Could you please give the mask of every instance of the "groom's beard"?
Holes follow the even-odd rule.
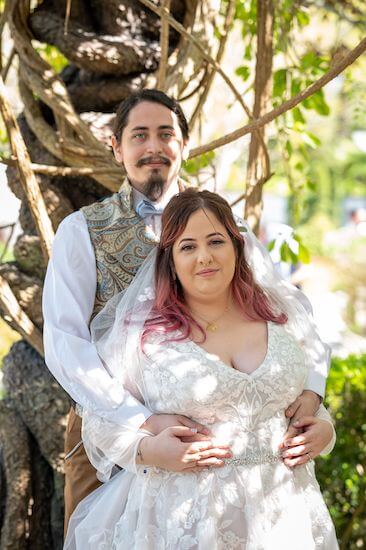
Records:
[[[146,197],[152,201],[156,201],[160,199],[163,194],[166,183],[166,179],[161,175],[160,169],[152,169],[151,173],[145,183],[143,183],[143,188],[142,192]],[[161,156],[156,157],[146,157],[138,161],[136,165],[138,167],[142,166],[156,160],[163,162],[166,166],[170,166],[172,164],[168,158]]]
[[[156,201],[160,199],[163,194],[165,188],[166,180],[167,179],[163,178],[159,170],[153,170],[150,175],[147,181],[143,185],[143,193],[146,197],[152,201]]]

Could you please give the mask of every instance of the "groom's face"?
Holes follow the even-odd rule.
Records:
[[[177,115],[167,107],[158,103],[143,101],[131,109],[128,118],[128,122],[123,130],[120,143],[112,139],[112,144],[117,161],[123,163],[131,185],[152,200],[159,200],[172,183],[177,180],[186,146],[179,124]]]

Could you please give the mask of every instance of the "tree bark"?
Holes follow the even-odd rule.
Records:
[[[271,97],[272,79],[273,51],[274,9],[273,0],[259,0],[257,4],[257,47],[254,95],[254,102],[253,115],[254,119],[260,118],[268,109]],[[260,218],[262,210],[262,194],[263,186],[270,176],[270,166],[268,153],[266,149],[266,128],[262,127],[251,134],[246,181],[246,196],[244,216],[255,233],[258,234]]]

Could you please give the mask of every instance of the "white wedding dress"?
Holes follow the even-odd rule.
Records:
[[[208,426],[219,441],[230,444],[234,455],[223,468],[203,470],[199,473],[175,473],[153,468],[136,467],[135,472],[122,471],[80,503],[72,518],[64,548],[68,550],[237,550],[336,550],[338,546],[334,528],[315,477],[313,462],[293,469],[286,467],[278,456],[278,446],[288,428],[284,410],[302,392],[307,375],[305,353],[284,326],[268,322],[268,349],[264,362],[250,375],[231,368],[191,341],[162,344],[158,337],[150,338],[145,350],[147,354],[143,372],[150,405],[155,413],[183,414]],[[318,415],[329,420],[328,412],[321,406]]]

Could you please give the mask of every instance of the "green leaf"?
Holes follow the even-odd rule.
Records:
[[[293,152],[293,150],[292,145],[290,140],[286,140],[285,147],[286,150],[289,156],[291,157],[291,156]]]
[[[290,250],[287,242],[285,241],[284,241],[281,246],[280,249],[280,253],[281,261],[286,262],[287,262],[291,261]]]
[[[303,101],[302,104],[306,109],[312,109],[316,111],[319,115],[325,116],[329,115],[330,109],[324,98],[324,94],[323,90],[319,90],[311,96]]]
[[[249,67],[245,66],[239,66],[235,71],[236,74],[241,77],[244,81],[248,80],[248,79],[250,75],[250,71]]]
[[[299,25],[300,26],[302,27],[307,25],[310,21],[310,17],[309,16],[306,12],[299,10],[296,13],[296,18]]]
[[[287,70],[285,69],[280,69],[276,71],[275,71],[273,79],[273,95],[278,97],[282,97],[284,94],[287,88]]]
[[[311,132],[303,131],[301,134],[302,140],[308,145],[312,148],[315,149],[321,144],[320,140],[313,134]]]
[[[273,250],[276,242],[276,239],[271,240],[267,245],[267,248],[269,252]]]
[[[311,180],[307,180],[306,183],[307,187],[312,191],[315,192],[317,190],[317,186],[315,182]]]
[[[303,70],[306,70],[313,67],[318,65],[318,57],[316,53],[312,51],[305,54],[304,54],[300,60],[300,65]]]
[[[306,122],[301,110],[300,107],[296,107],[291,111],[294,123],[301,124],[301,125],[306,123],[304,122]]]
[[[296,96],[301,90],[301,85],[300,80],[292,76],[291,81],[291,96]]]
[[[304,264],[306,264],[310,263],[310,251],[305,246],[302,242],[299,242],[299,248],[298,257],[300,262]]]
[[[249,60],[251,60],[252,56],[252,48],[251,44],[248,44],[245,49],[244,55],[244,59]]]
[[[184,162],[184,170],[189,174],[196,174],[202,169],[207,167],[215,157],[215,151],[210,151],[199,156],[195,158],[188,160]]]

